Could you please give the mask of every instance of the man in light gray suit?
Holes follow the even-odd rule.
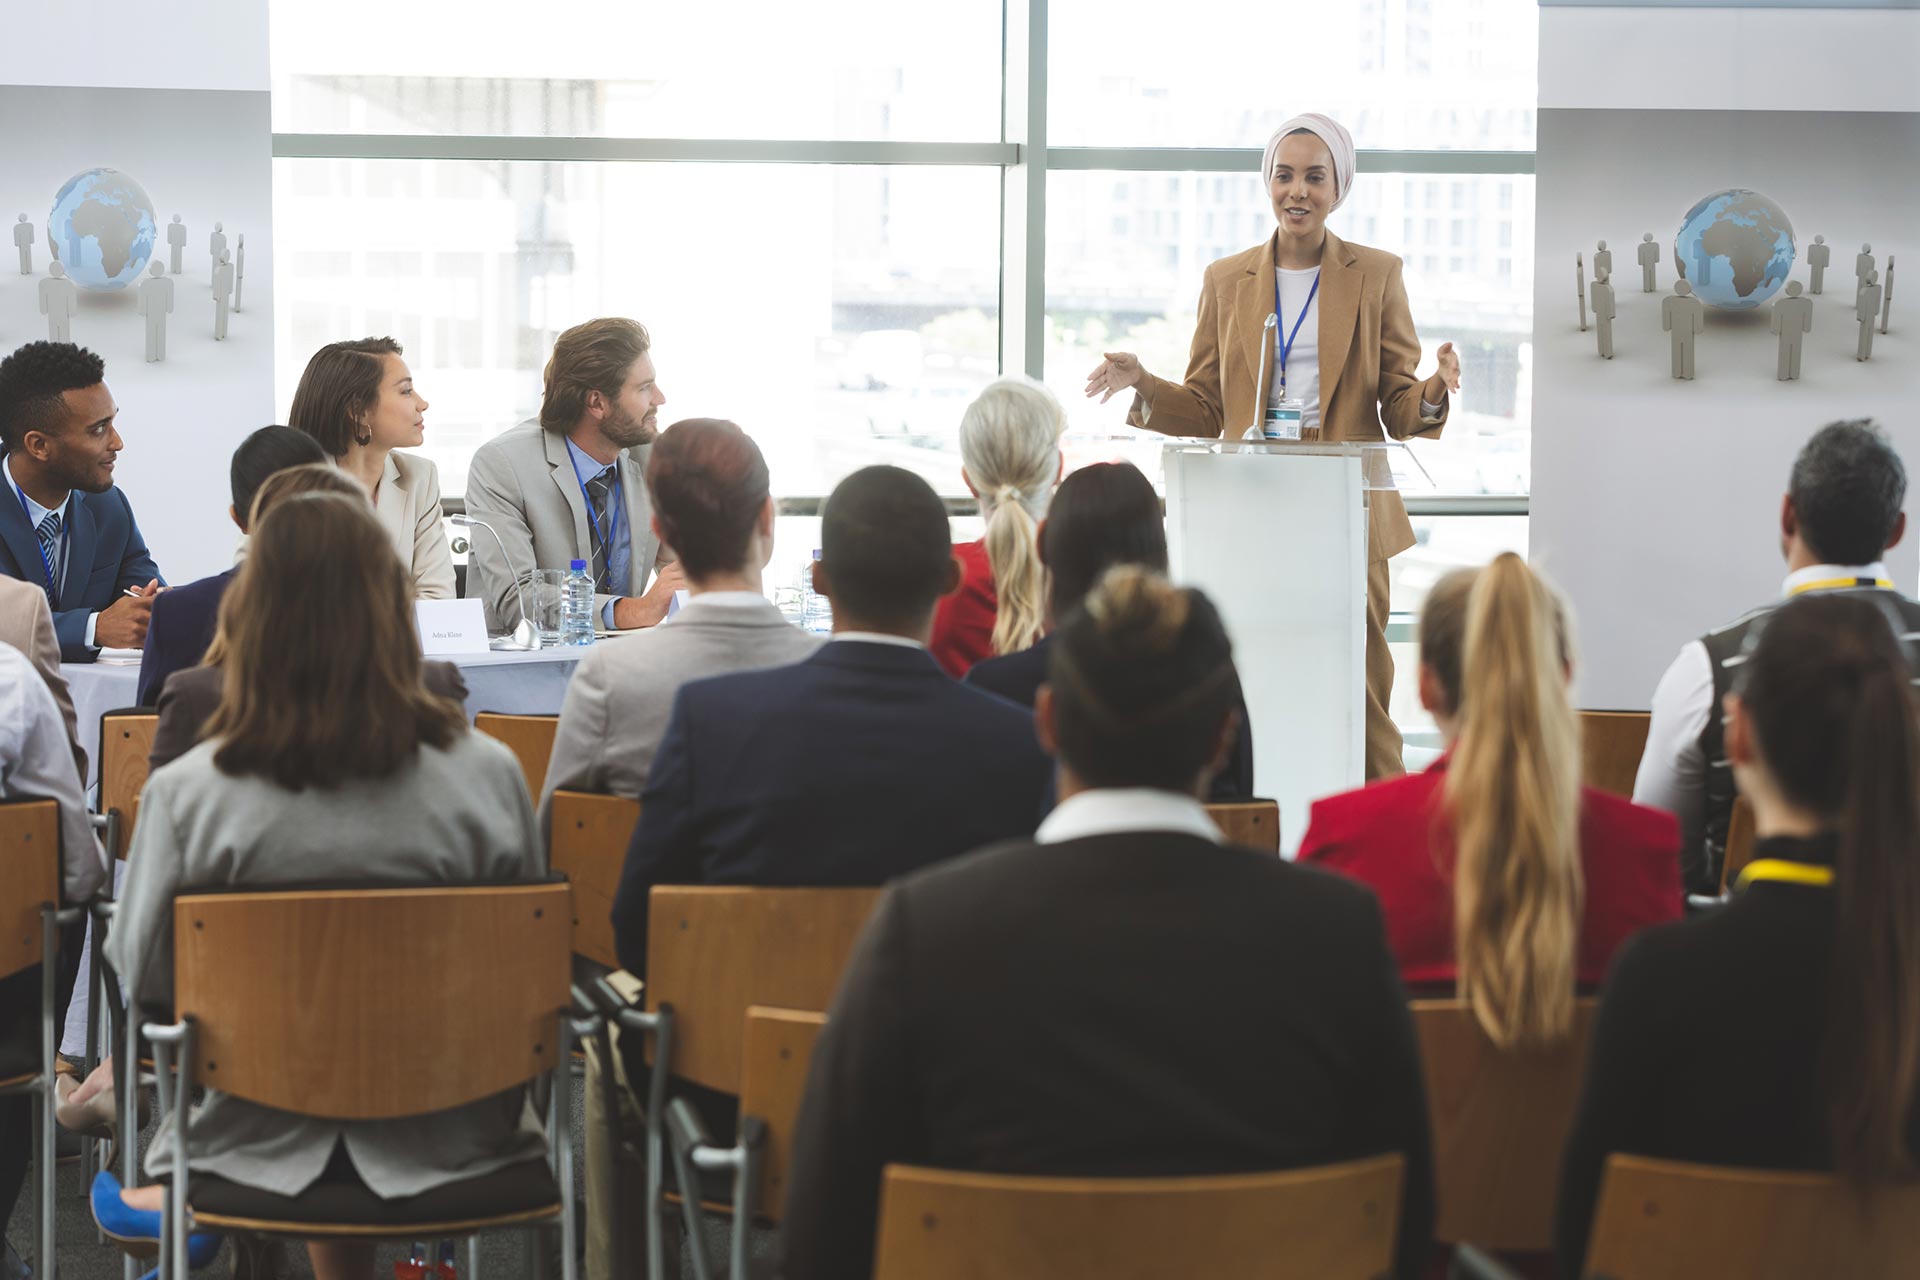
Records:
[[[761,575],[772,553],[774,512],[767,465],[758,447],[734,423],[695,418],[674,424],[653,443],[647,469],[655,533],[677,550],[692,599],[667,623],[635,636],[592,646],[568,685],[538,812],[543,842],[551,828],[552,794],[561,788],[639,797],[681,685],[704,677],[796,663],[810,656],[824,640],[792,626],[763,595]],[[628,1207],[612,1204],[612,1131],[598,1082],[603,1069],[620,1074],[622,1110],[636,1124],[639,1110],[626,1087],[619,1055],[608,1065],[591,1043],[587,1047],[587,1274],[591,1280],[612,1277],[612,1227]]]
[[[490,628],[511,630],[521,616],[514,586],[525,592],[534,568],[566,570],[573,559],[586,561],[595,580],[598,625],[611,631],[650,627],[666,616],[674,592],[684,584],[672,553],[652,530],[650,503],[644,477],[649,447],[658,433],[657,412],[666,399],[658,385],[645,328],[629,318],[601,318],[570,328],[559,337],[547,366],[541,412],[481,446],[472,459],[466,494],[467,513],[498,533],[499,543],[482,531],[473,536],[466,595],[485,601]]]

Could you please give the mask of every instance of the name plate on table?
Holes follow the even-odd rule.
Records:
[[[430,657],[482,654],[489,652],[489,639],[486,626],[483,602],[477,599],[421,600],[415,602],[417,626],[424,655]]]

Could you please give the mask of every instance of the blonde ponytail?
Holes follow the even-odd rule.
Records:
[[[963,465],[978,494],[986,524],[985,547],[995,586],[997,613],[991,641],[993,654],[1006,654],[1029,647],[1043,635],[1047,584],[1037,545],[1038,524],[1060,469],[1059,440],[1066,422],[1058,401],[1043,385],[1023,377],[1009,377],[992,382],[966,410],[959,429]]]
[[[1564,1039],[1571,1029],[1584,887],[1579,854],[1580,750],[1577,722],[1565,688],[1571,656],[1564,612],[1554,592],[1518,556],[1508,552],[1478,575],[1467,601],[1458,711],[1461,724],[1447,770],[1444,792],[1456,853],[1453,880],[1458,989],[1491,1039],[1502,1047],[1547,1046]]]

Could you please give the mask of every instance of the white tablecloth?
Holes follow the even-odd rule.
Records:
[[[470,692],[466,705],[469,721],[479,711],[521,714],[559,714],[568,681],[583,652],[579,647],[526,652],[495,652],[446,658],[459,667]],[[135,706],[139,665],[61,664],[75,703],[78,730],[89,755],[89,794],[97,784],[102,714]],[[84,958],[63,1037],[62,1051],[77,1056],[84,1051],[88,980]],[[596,643],[620,643],[616,638]]]

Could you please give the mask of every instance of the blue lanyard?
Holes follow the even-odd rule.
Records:
[[[618,459],[614,464],[614,480],[609,492],[609,524],[603,528],[590,494],[580,473],[577,460],[570,449],[569,456],[594,532],[602,534],[602,553],[611,588],[612,582],[612,557],[614,553],[614,540],[620,530],[623,502]]]
[[[1302,325],[1313,304],[1320,281],[1320,275],[1317,271],[1307,300],[1288,335],[1284,339],[1279,349],[1278,358],[1280,372],[1279,387],[1282,399],[1285,395],[1287,381],[1286,367],[1289,355]],[[1275,315],[1281,317],[1281,325],[1285,327],[1280,294],[1279,276],[1276,272],[1275,283]]]
[[[42,562],[47,593],[50,599],[57,599],[60,589],[54,563],[49,561],[45,547],[41,544],[28,502],[21,487],[15,482],[14,488]],[[66,560],[71,537],[71,522],[63,515],[61,519],[61,548],[59,557],[62,564]]]

